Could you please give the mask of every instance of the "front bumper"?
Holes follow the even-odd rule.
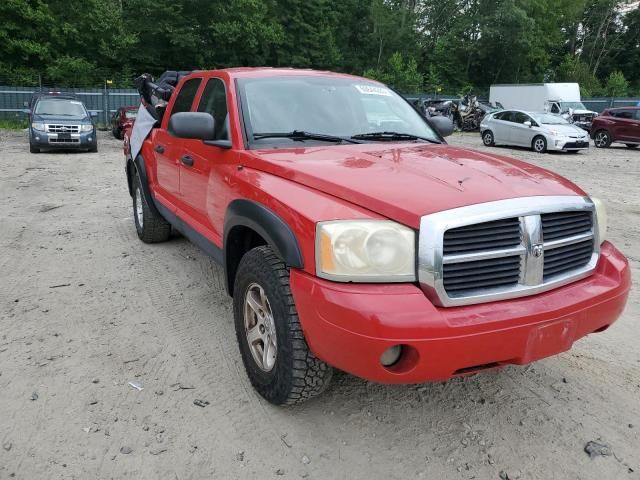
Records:
[[[307,343],[317,357],[335,367],[368,380],[384,383],[420,383],[425,381],[442,380],[508,364],[524,364],[569,350],[574,342],[587,334],[604,330],[619,317],[625,306],[631,282],[627,260],[612,244],[604,242],[596,272],[588,278],[546,293],[512,300],[452,308],[438,308],[432,305],[417,286],[410,284],[385,285],[341,284],[326,281],[297,270],[291,270],[291,287]],[[380,357],[390,346],[403,344],[403,354],[395,365],[387,368],[381,365]]]
[[[64,138],[60,135],[55,133],[51,133],[30,129],[29,142],[35,147],[43,149],[91,149],[97,145],[97,133],[95,129],[91,132],[83,132],[75,134],[70,134],[69,138]]]
[[[586,137],[582,140],[575,139],[571,138],[555,138],[551,137],[548,141],[548,150],[566,151],[589,150],[590,144],[589,137]]]

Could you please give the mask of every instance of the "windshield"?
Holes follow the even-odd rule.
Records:
[[[377,132],[393,132],[412,135],[440,142],[439,136],[402,97],[380,84],[362,79],[338,78],[334,76],[284,76],[277,77],[241,79],[240,86],[246,110],[245,119],[254,135],[268,133],[280,133],[297,131],[348,138],[355,135]],[[266,143],[273,139],[259,140]]]
[[[561,106],[563,111],[566,111],[570,109],[577,110],[587,110],[583,103],[581,102],[561,102]]]
[[[83,118],[87,116],[87,114],[83,104],[79,101],[59,100],[41,100],[36,105],[34,113],[40,115],[51,115],[62,116],[79,117]]]
[[[135,110],[129,110],[125,111],[125,117],[128,119],[135,119],[137,115],[137,111]]]
[[[540,124],[549,125],[567,125],[570,123],[562,117],[558,115],[546,114],[538,114],[534,116],[536,121]]]

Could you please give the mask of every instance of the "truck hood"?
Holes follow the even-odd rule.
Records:
[[[584,192],[569,181],[551,172],[517,160],[446,145],[406,144],[361,144],[323,147],[264,150],[254,150],[247,166],[279,176],[339,198],[414,228],[419,228],[420,216],[467,205],[527,196],[572,195],[585,196]]]

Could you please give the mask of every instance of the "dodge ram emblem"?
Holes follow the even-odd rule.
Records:
[[[537,244],[533,246],[532,251],[533,256],[537,258],[541,257],[543,253],[544,249],[542,244]]]

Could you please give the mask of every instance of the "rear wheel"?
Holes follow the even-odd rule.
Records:
[[[168,240],[171,232],[171,225],[162,217],[151,210],[143,193],[143,188],[141,180],[137,172],[134,179],[133,206],[134,221],[137,233],[140,239],[146,243],[156,243]]]
[[[607,148],[612,144],[612,139],[608,131],[604,130],[599,130],[594,136],[594,143],[597,148]]]
[[[488,130],[484,132],[482,136],[483,142],[485,146],[494,146],[495,144],[495,140],[492,131]]]
[[[638,148],[640,145],[636,144],[626,144],[627,147],[633,149]]]
[[[546,139],[542,136],[537,136],[533,139],[532,144],[532,150],[536,152],[537,153],[542,153],[546,152],[547,148],[547,143]]]
[[[235,280],[233,305],[236,334],[242,358],[248,377],[256,391],[267,400],[276,405],[301,403],[321,393],[329,383],[332,375],[332,368],[315,357],[307,345],[299,320],[289,284],[289,270],[269,246],[259,246],[244,255],[240,262]]]

